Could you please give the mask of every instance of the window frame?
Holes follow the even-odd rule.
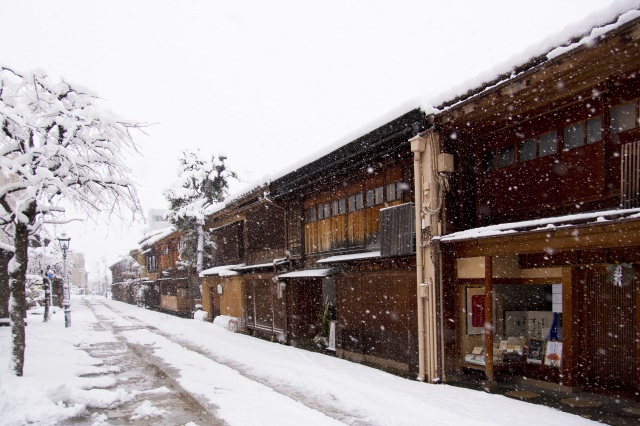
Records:
[[[609,108],[609,127],[610,131],[613,135],[629,131],[638,128],[640,125],[638,122],[640,111],[639,99],[633,99],[633,100],[617,104]],[[614,126],[614,111],[619,110],[627,106],[631,106],[633,111],[632,123],[632,127],[626,128],[621,128],[618,126]]]

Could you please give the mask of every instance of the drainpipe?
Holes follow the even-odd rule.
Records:
[[[419,374],[418,380],[433,382],[439,380],[438,343],[437,322],[438,308],[436,286],[439,281],[436,275],[436,263],[439,257],[435,255],[432,238],[441,235],[441,228],[439,216],[443,201],[442,197],[443,193],[438,177],[437,157],[440,153],[439,134],[432,128],[410,139],[411,148],[414,153],[414,169],[416,216],[416,259],[418,316]]]
[[[421,216],[422,202],[422,183],[423,179],[422,166],[422,155],[426,148],[426,140],[419,135],[409,140],[411,144],[411,149],[414,154],[414,171],[415,205],[415,227],[416,249],[417,298],[418,328],[418,361],[419,371],[417,380],[421,381],[425,381],[425,360],[424,311],[424,303],[422,295],[424,248],[422,242],[422,220]]]

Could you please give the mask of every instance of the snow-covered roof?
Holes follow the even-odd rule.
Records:
[[[640,16],[640,0],[621,0],[612,4],[604,11],[599,11],[567,26],[561,31],[551,35],[537,43],[528,47],[504,61],[466,81],[459,85],[450,88],[434,96],[422,96],[411,99],[315,152],[270,175],[249,184],[236,193],[228,197],[225,201],[210,208],[208,214],[219,212],[235,201],[264,187],[268,186],[270,182],[286,176],[307,165],[324,157],[329,154],[414,110],[421,110],[425,115],[441,113],[474,96],[517,77],[522,72],[585,45],[589,45],[601,35],[614,30]]]
[[[162,278],[158,278],[153,282],[164,281],[183,281],[189,279],[186,277],[164,277]]]
[[[381,251],[375,251],[371,252],[358,253],[345,255],[332,256],[318,261],[317,262],[318,264],[329,263],[342,262],[347,261],[364,259],[381,257]]]
[[[200,274],[200,277],[213,276],[226,276],[237,275],[237,272],[233,271],[233,269],[238,268],[245,266],[245,263],[240,263],[242,264],[226,265],[213,267],[202,271]]]
[[[479,88],[489,89],[518,76],[519,72],[524,72],[528,68],[522,66],[536,59],[529,68],[544,63],[581,46],[591,44],[597,37],[614,30],[640,16],[640,0],[622,0],[612,4],[608,8],[591,14],[581,20],[566,26],[563,30],[548,36],[539,42],[528,47],[501,63],[495,65],[490,69],[482,72],[458,85],[448,89],[435,96],[424,100],[420,105],[434,105],[441,109],[448,109],[476,94]]]
[[[140,246],[143,247],[149,246],[159,241],[176,232],[176,230],[174,227],[170,227],[158,231],[147,234],[143,239],[139,241]]]
[[[304,166],[311,163],[364,136],[414,110],[420,109],[427,114],[437,113],[439,111],[425,102],[424,98],[415,98],[407,101],[375,119],[342,137],[310,155],[299,160],[287,167],[271,175],[269,180],[274,181],[294,172]]]
[[[640,0],[628,0],[615,3],[608,8],[605,13],[594,13],[579,21],[567,26],[564,30],[549,36],[540,42],[529,47],[489,70],[483,72],[459,85],[453,87],[433,97],[422,96],[409,100],[312,154],[271,175],[269,180],[276,180],[296,171],[300,168],[315,161],[402,116],[414,110],[419,109],[427,115],[436,114],[455,105],[458,98],[460,102],[471,96],[470,93],[488,83],[493,82],[485,90],[518,76],[512,71],[536,58],[546,55],[546,60],[551,60],[567,52],[591,43],[598,37],[640,16]],[[448,103],[453,104],[444,108],[439,106]]]
[[[527,231],[540,231],[551,230],[573,226],[580,224],[603,224],[609,222],[618,221],[624,219],[636,219],[640,218],[640,208],[633,209],[611,210],[575,214],[509,223],[500,224],[476,228],[458,232],[437,238],[444,242],[472,239],[486,237],[491,237]]]
[[[326,268],[324,269],[310,269],[291,272],[286,273],[278,276],[278,278],[300,278],[325,277],[331,275],[335,270],[335,268]]]
[[[211,206],[207,209],[206,213],[208,216],[216,213],[225,209],[229,205],[249,195],[256,193],[257,191],[266,190],[268,183],[268,178],[265,177],[249,183],[230,195],[222,202]]]

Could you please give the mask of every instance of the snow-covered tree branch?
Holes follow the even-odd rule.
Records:
[[[142,128],[139,123],[122,120],[104,108],[96,95],[87,90],[63,81],[53,81],[42,70],[22,74],[6,67],[0,67],[0,167],[3,183],[0,187],[0,224],[12,229],[15,251],[14,257],[9,266],[12,299],[11,314],[13,329],[13,371],[22,376],[24,349],[24,290],[29,236],[38,232],[48,215],[59,221],[64,214],[63,201],[91,218],[104,215],[125,220],[134,220],[141,210],[130,170],[124,161],[128,154],[138,152],[130,131]]]
[[[203,228],[208,209],[221,202],[228,196],[229,180],[237,179],[237,175],[227,168],[224,161],[227,157],[221,156],[203,157],[198,151],[194,152],[185,150],[179,160],[178,179],[170,188],[164,190],[163,193],[169,202],[170,208],[167,218],[177,229],[183,233],[183,249],[181,255],[183,260],[190,266],[195,266],[198,277],[203,268],[209,243],[209,233]],[[197,296],[196,291],[190,291],[193,295]]]

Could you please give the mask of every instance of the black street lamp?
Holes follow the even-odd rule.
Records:
[[[70,286],[67,277],[66,262],[67,256],[67,252],[69,248],[70,244],[70,237],[67,236],[66,232],[62,231],[64,232],[57,238],[59,242],[60,247],[63,253],[63,304],[65,316],[65,326],[66,328],[71,326],[70,293]]]

